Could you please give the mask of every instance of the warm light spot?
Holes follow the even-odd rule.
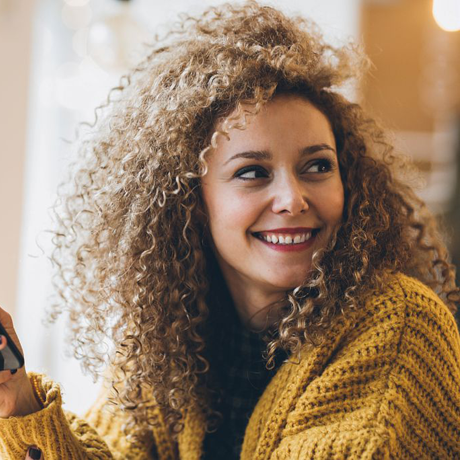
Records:
[[[443,30],[451,32],[460,30],[460,0],[433,0],[433,15],[437,23]]]

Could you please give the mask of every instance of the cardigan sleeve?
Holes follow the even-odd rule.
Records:
[[[460,458],[460,335],[453,316],[446,306],[432,291],[415,280],[406,279],[399,291],[391,293],[378,304],[372,305],[366,318],[357,325],[322,373],[308,385],[301,399],[289,416],[280,441],[270,458],[276,460],[299,458],[307,460],[346,459],[350,458],[369,459],[446,459]]]
[[[41,449],[46,460],[95,460],[122,459],[139,460],[151,459],[150,453],[153,447],[154,441],[153,434],[142,443],[138,445],[129,443],[122,434],[122,427],[124,420],[123,414],[112,405],[109,407],[107,403],[108,390],[104,387],[95,403],[82,418],[62,408],[62,401],[60,387],[45,376],[38,374],[38,380],[43,394],[46,394],[45,407],[40,411],[24,416],[0,419],[0,458],[4,460],[16,460],[25,458],[28,447],[34,445]]]

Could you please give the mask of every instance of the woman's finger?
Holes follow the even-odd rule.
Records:
[[[27,453],[26,460],[36,460],[41,459],[39,460],[44,460],[44,457],[40,449],[34,446],[30,446],[28,451]]]
[[[13,327],[13,323],[12,316],[5,310],[0,306],[0,321],[2,324],[6,329],[11,328]]]
[[[6,347],[7,343],[7,338],[2,335],[0,335],[0,350],[1,350]]]

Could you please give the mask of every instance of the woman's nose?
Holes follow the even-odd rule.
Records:
[[[284,213],[294,215],[296,215],[307,211],[309,207],[306,196],[305,185],[301,183],[297,178],[290,177],[273,184],[274,188],[274,197],[272,209],[274,213]]]

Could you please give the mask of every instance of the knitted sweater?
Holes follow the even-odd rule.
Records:
[[[384,291],[367,296],[353,322],[341,321],[331,330],[326,341],[317,348],[303,350],[299,361],[284,363],[270,382],[255,407],[246,430],[241,456],[242,460],[327,459],[460,459],[460,336],[452,314],[433,291],[418,281],[403,275],[392,277]],[[131,444],[120,434],[124,416],[117,408],[107,409],[106,396],[102,393],[92,408],[81,418],[63,409],[59,386],[43,376],[41,380],[43,393],[46,397],[45,409],[33,414],[0,420],[0,458],[7,460],[23,460],[28,446],[36,445],[42,449],[46,460],[79,459],[152,459],[155,450],[160,460],[175,459],[175,447],[167,436],[162,416],[158,409],[152,409],[156,419],[153,430],[138,445]],[[185,415],[185,426],[179,438],[178,453],[181,460],[199,460],[202,454],[204,433],[203,415],[190,406]]]

